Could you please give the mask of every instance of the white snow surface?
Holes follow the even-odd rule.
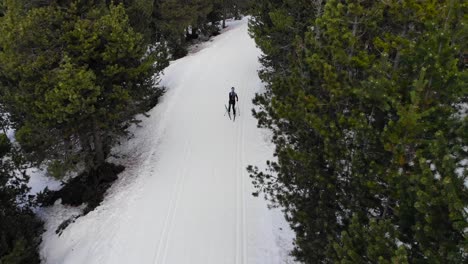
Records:
[[[28,185],[31,189],[30,188],[29,194],[34,195],[42,191],[47,187],[50,190],[58,190],[62,187],[62,183],[59,181],[53,178],[46,173],[46,169],[36,168],[31,168],[27,170],[27,174],[30,178],[29,179]]]
[[[203,264],[292,263],[289,253],[292,247],[293,234],[279,210],[269,210],[263,198],[256,198],[251,195],[253,188],[245,166],[250,164],[259,165],[272,158],[273,147],[268,141],[269,133],[256,127],[257,123],[251,112],[254,93],[262,91],[263,86],[256,72],[261,66],[257,59],[261,54],[248,34],[247,19],[229,23],[228,30],[205,44],[196,52],[174,62],[166,69],[161,84],[169,88],[160,103],[150,111],[150,117],[142,117],[141,126],[132,128],[135,136],[114,150],[121,157],[113,160],[126,166],[100,206],[85,216],[79,218],[59,236],[54,231],[63,220],[80,213],[78,208],[71,208],[57,204],[40,212],[46,221],[46,229],[40,249],[43,263],[54,264],[130,263],[145,264]],[[240,115],[234,123],[224,114],[231,85],[235,87],[239,97]]]
[[[47,187],[50,190],[57,190],[62,187],[62,183],[58,180],[51,177],[46,173],[46,169],[44,168],[31,167],[26,170],[26,174],[29,176],[29,180],[27,184],[30,189],[28,194],[35,195],[42,191]],[[11,128],[6,130],[6,134],[10,141],[16,144],[15,134],[15,130]],[[8,116],[5,117],[8,118]]]

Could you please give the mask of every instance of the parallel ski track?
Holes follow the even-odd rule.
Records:
[[[176,215],[181,192],[182,192],[184,184],[184,179],[187,172],[187,166],[183,166],[178,169],[177,178],[172,198],[171,197],[170,207],[167,214],[165,218],[163,230],[162,234],[159,241],[155,256],[153,259],[153,263],[165,263],[167,255],[167,252],[169,241],[173,227],[174,220]],[[190,156],[191,151],[190,144],[190,140],[191,139],[187,138],[184,144],[183,157],[184,164]]]
[[[167,213],[165,217],[163,229],[159,240],[155,252],[152,263],[158,264],[159,263],[163,264],[166,263],[167,253],[169,246],[169,242],[173,228],[177,212],[179,202],[181,194],[183,190],[185,177],[188,170],[187,166],[182,166],[178,168],[177,179],[174,187],[173,196],[171,197],[170,206]],[[192,146],[190,137],[187,137],[184,144],[183,151],[183,163],[181,164],[186,164],[188,160],[191,155]],[[186,77],[193,73],[193,68],[188,72],[186,73]],[[192,121],[197,115],[192,113],[191,117]],[[181,84],[185,83],[184,79]]]
[[[241,149],[241,164],[239,167],[240,172],[237,177],[240,177],[241,188],[242,208],[242,242],[243,240],[242,247],[242,263],[247,263],[247,233],[246,210],[246,200],[245,173],[245,149],[244,151],[245,143],[244,137],[245,123],[245,119],[241,117],[241,127],[240,125],[241,133],[241,138],[239,142]],[[244,104],[246,97],[245,85],[243,88],[242,102],[240,103]],[[240,106],[239,108],[239,118],[240,116]]]
[[[247,19],[243,21],[232,21],[227,31],[203,45],[201,49],[171,64],[165,71],[161,84],[169,89],[149,118],[142,117],[143,126],[134,130],[135,137],[114,150],[123,156],[116,160],[127,167],[112,188],[102,205],[94,212],[80,218],[59,237],[53,232],[57,225],[53,219],[49,224],[41,251],[44,263],[55,264],[125,264],[129,263],[148,264],[280,264],[288,261],[287,252],[291,234],[282,231],[287,225],[277,212],[268,211],[263,200],[250,197],[252,187],[246,168],[246,164],[256,164],[270,158],[271,152],[261,135],[250,112],[252,96],[263,89],[257,75],[259,50],[248,36]],[[225,112],[221,113],[226,106],[229,90],[234,85],[239,97],[236,120]],[[65,218],[68,208],[53,208],[51,216]]]
[[[186,182],[186,175],[187,177],[189,166],[181,166],[183,167],[178,189],[176,194],[176,198],[174,202],[174,207],[172,216],[170,220],[170,224],[164,245],[164,251],[161,262],[157,262],[162,264],[166,263],[170,239],[174,229],[174,225],[180,199],[182,193]],[[192,139],[189,135],[186,140],[184,152],[184,162],[181,164],[187,164],[188,158],[191,157],[192,153],[193,146]],[[193,121],[200,116],[199,111],[196,111],[191,113],[191,121]],[[189,123],[195,123],[193,122],[186,122]],[[199,109],[198,107],[194,109]],[[192,74],[192,71],[189,72]]]
[[[245,162],[244,153],[244,127],[245,119],[241,118],[239,114],[238,118],[236,133],[237,131],[236,148],[236,165],[237,171],[236,175],[237,189],[237,221],[236,252],[236,264],[243,264],[247,263],[247,247],[246,212],[245,189],[244,176],[245,178],[244,169]],[[242,87],[241,90],[241,104],[243,104],[246,97],[245,87]],[[240,103],[238,107],[240,110]]]

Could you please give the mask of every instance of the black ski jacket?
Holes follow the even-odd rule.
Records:
[[[234,104],[236,101],[237,100],[238,102],[238,97],[236,93],[234,92],[230,92],[229,95],[229,102],[230,104]]]

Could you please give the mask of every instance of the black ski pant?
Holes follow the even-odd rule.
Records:
[[[236,115],[235,102],[236,101],[230,101],[229,104],[228,112],[230,113],[231,109],[231,104],[233,108],[233,110],[234,115]]]

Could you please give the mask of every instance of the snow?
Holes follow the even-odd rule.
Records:
[[[31,167],[26,170],[26,174],[29,176],[29,180],[27,184],[30,189],[28,193],[31,195],[35,195],[40,192],[47,188],[50,190],[57,190],[62,187],[62,183],[58,180],[49,176],[46,171],[45,167],[40,168],[36,167]],[[11,128],[6,130],[6,134],[10,141],[17,145],[15,137],[15,130]]]
[[[262,91],[263,86],[256,72],[261,66],[258,60],[260,52],[248,34],[247,20],[229,22],[228,30],[188,56],[173,62],[165,71],[161,84],[169,88],[160,103],[150,111],[150,117],[142,117],[141,127],[133,127],[134,137],[113,151],[119,157],[111,160],[126,166],[100,206],[85,216],[78,218],[59,236],[54,232],[61,222],[79,213],[79,209],[68,208],[59,204],[43,210],[41,214],[46,221],[46,229],[40,251],[44,263],[52,264],[97,263],[120,263],[203,264],[256,263],[260,264],[293,263],[288,254],[292,247],[293,234],[280,211],[276,209],[269,210],[264,199],[252,197],[253,188],[246,168],[249,164],[258,165],[272,158],[273,146],[263,139],[268,136],[268,132],[257,128],[257,121],[251,116],[252,100],[255,93]],[[235,87],[239,97],[240,116],[233,122],[224,114],[231,85]]]
[[[30,178],[28,184],[28,185],[31,189],[30,188],[29,194],[34,195],[42,191],[47,187],[50,190],[58,190],[62,187],[62,183],[56,179],[51,177],[47,174],[45,169],[33,168],[31,168],[26,171],[27,174]]]
[[[40,192],[47,188],[50,190],[59,190],[62,186],[61,182],[53,178],[48,176],[44,168],[31,167],[31,168],[26,169],[26,173],[29,177],[28,186],[30,189],[28,193],[31,195],[35,195]],[[6,135],[12,144],[17,144],[15,136],[15,130],[9,126],[7,126],[6,131]],[[3,114],[0,119],[4,119],[8,120],[10,116],[7,114]]]

